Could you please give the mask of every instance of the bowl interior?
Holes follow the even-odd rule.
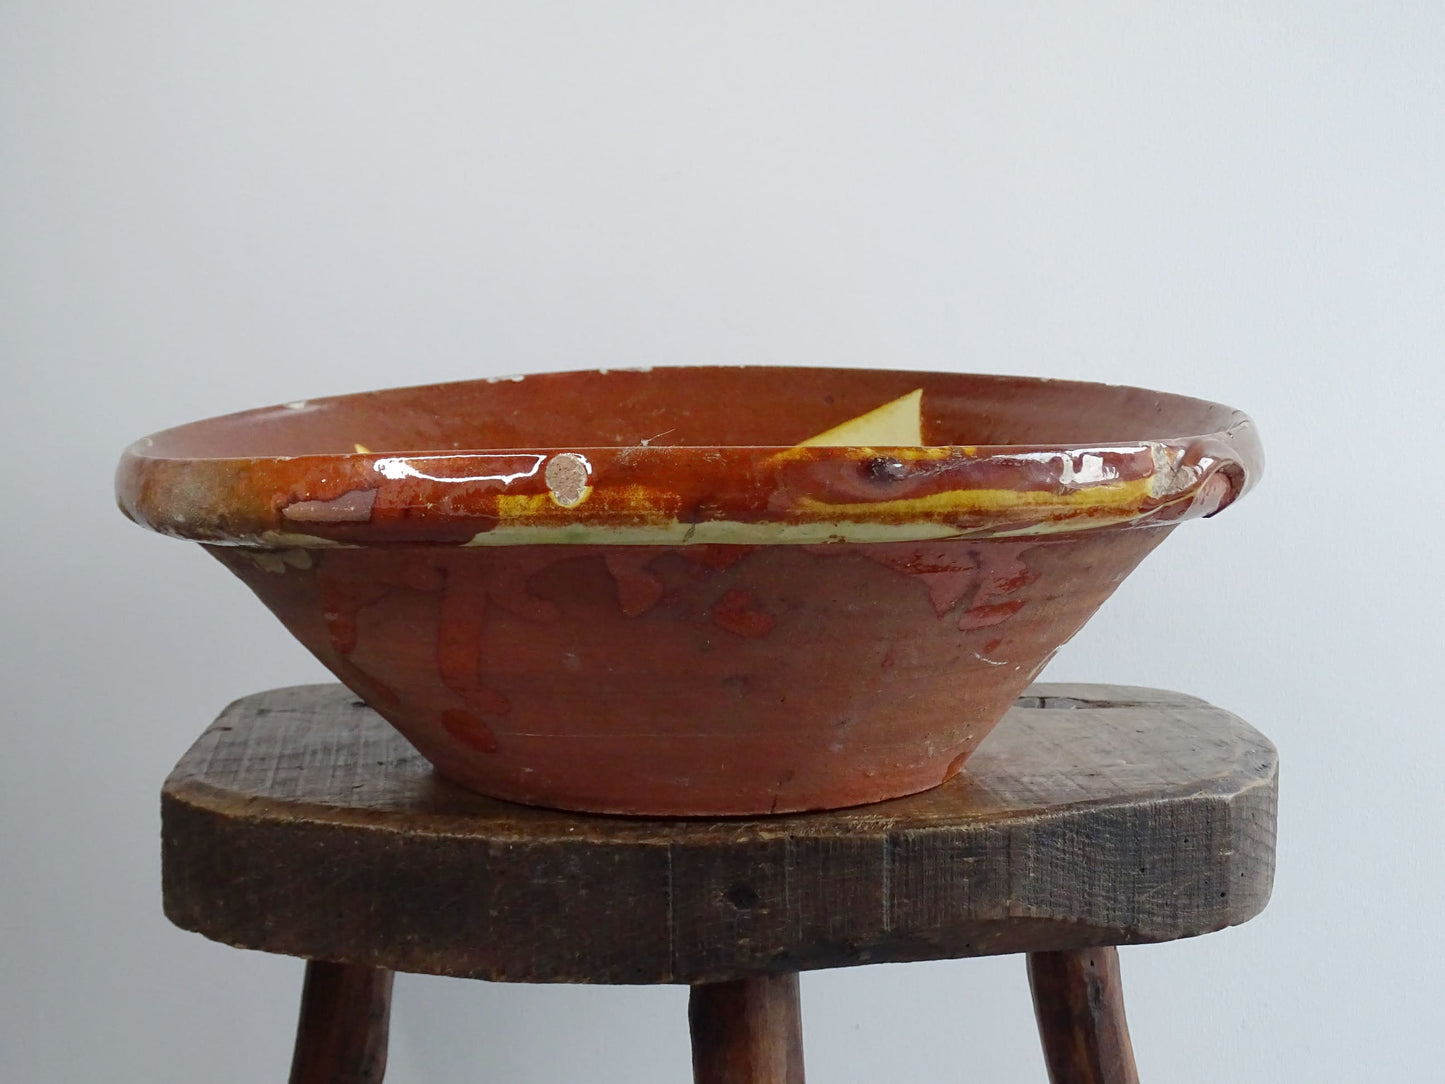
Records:
[[[631,447],[788,447],[896,397],[921,387],[924,443],[933,446],[1088,446],[1207,434],[1226,430],[1244,416],[1230,408],[1196,399],[1130,387],[1019,377],[850,369],[761,367],[679,367],[650,370],[579,371],[394,389],[286,404],[185,425],[154,436],[145,453],[158,458],[231,458],[351,454],[361,448],[375,455],[435,451]]]

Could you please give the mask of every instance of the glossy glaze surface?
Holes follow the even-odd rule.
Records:
[[[375,393],[248,412],[160,433],[129,448],[118,469],[118,499],[131,518],[166,533],[198,540],[248,584],[314,654],[453,779],[496,797],[582,810],[683,815],[778,812],[857,804],[925,789],[950,777],[1044,663],[1180,519],[1216,512],[1249,488],[1261,464],[1251,422],[1229,408],[1142,390],[1035,380],[857,370],[708,369],[562,374]],[[797,447],[800,441],[921,387],[923,447]]]
[[[121,508],[136,521],[181,538],[272,547],[411,541],[479,545],[594,542],[633,544],[863,541],[1054,532],[1208,514],[1242,494],[1260,465],[1258,444],[1249,418],[1224,406],[1137,389],[1021,378],[857,370],[720,367],[552,374],[361,394],[261,409],[167,430],[127,448],[117,476]],[[922,448],[795,447],[799,442],[915,388],[922,388]]]

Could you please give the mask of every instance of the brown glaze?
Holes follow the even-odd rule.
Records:
[[[1253,425],[1243,413],[1215,404],[1133,388],[1020,378],[866,370],[718,367],[553,374],[369,393],[256,410],[171,429],[140,441],[123,454],[116,481],[120,506],[132,519],[165,533],[201,541],[282,546],[295,536],[305,543],[472,542],[501,527],[564,530],[683,527],[698,542],[718,524],[814,526],[822,542],[839,521],[929,527],[934,533],[985,536],[1028,530],[1063,530],[1123,522],[1169,521],[1215,512],[1247,490],[1263,463]],[[795,443],[894,396],[922,387],[925,448],[792,447]],[[585,493],[574,492],[582,468]]]
[[[1247,489],[1259,469],[1258,445],[1246,416],[1216,405],[1134,389],[1022,379],[872,371],[721,368],[566,374],[375,393],[233,415],[162,433],[127,450],[117,476],[119,502],[130,516],[163,532],[199,540],[249,585],[315,655],[455,781],[497,797],[587,811],[683,815],[783,812],[872,802],[934,786],[955,773],[1024,686],[1179,519],[1214,513]],[[792,448],[791,443],[916,387],[922,387],[926,448]]]

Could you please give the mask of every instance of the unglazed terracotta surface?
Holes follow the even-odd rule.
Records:
[[[662,815],[746,814],[836,807],[913,793],[950,777],[1052,655],[1179,520],[1218,512],[1250,487],[1262,464],[1252,422],[1228,407],[1131,388],[1018,378],[860,370],[717,367],[554,374],[370,393],[274,407],[183,426],[142,440],[125,452],[116,477],[120,506],[134,521],[201,543],[247,583],[313,653],[453,780],[496,797],[579,810]],[[805,440],[921,388],[922,447],[801,446]]]

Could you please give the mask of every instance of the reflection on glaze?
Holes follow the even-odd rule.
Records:
[[[1063,451],[1050,451],[1019,453],[998,457],[1019,462],[1035,462],[1050,466],[1057,465],[1060,484],[1064,486],[1096,485],[1115,481],[1119,477],[1117,469],[1108,462],[1106,454],[1133,451],[1144,452],[1152,450],[1142,445],[1135,448],[1086,449]]]
[[[373,465],[374,470],[390,480],[415,479],[444,483],[468,483],[494,481],[509,485],[519,480],[535,476],[547,456],[536,454],[482,456],[460,454],[456,455],[428,455],[420,457],[387,457],[377,460]],[[498,473],[478,473],[462,475],[437,475],[418,470],[417,463],[429,464],[447,460],[464,460],[475,466],[480,460],[497,469]],[[507,466],[515,466],[520,469],[508,472]],[[523,461],[531,465],[522,466]]]

